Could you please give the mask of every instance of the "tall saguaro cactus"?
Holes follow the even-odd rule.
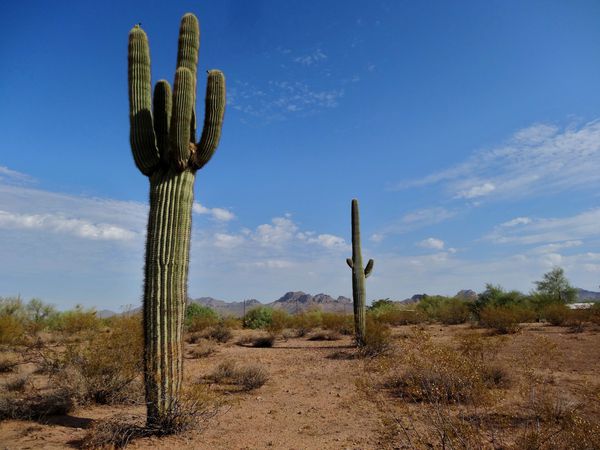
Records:
[[[145,33],[138,24],[129,32],[128,59],[128,72],[130,119],[130,142],[135,163],[139,170],[150,179],[150,207],[147,231],[143,309],[144,335],[145,339],[144,370],[148,426],[161,426],[167,422],[176,408],[182,379],[182,341],[184,310],[186,304],[194,181],[196,172],[210,160],[219,142],[225,106],[225,82],[223,74],[217,70],[208,71],[204,126],[200,140],[196,144],[196,81],[199,45],[199,25],[196,17],[188,12],[181,20],[176,70],[173,93],[168,82],[164,80],[157,81],[152,95],[149,46]]]
[[[360,237],[360,230],[358,200],[353,199],[351,209],[352,239],[352,258],[347,258],[346,262],[352,270],[353,303],[354,309],[355,340],[358,346],[365,345],[366,321],[366,308],[365,304],[366,300],[366,294],[365,279],[371,274],[374,264],[373,258],[369,260],[365,268],[363,270]]]

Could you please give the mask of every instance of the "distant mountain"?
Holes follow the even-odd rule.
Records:
[[[304,311],[313,308],[318,308],[325,312],[345,312],[350,313],[352,310],[352,300],[346,297],[341,296],[334,298],[329,295],[321,293],[316,295],[307,294],[301,291],[288,292],[277,300],[269,304],[271,307],[285,310],[290,313],[294,313]]]
[[[581,302],[584,301],[589,301],[600,302],[600,292],[589,291],[584,289],[578,288],[577,289],[577,293],[578,297],[577,301]]]
[[[208,297],[203,297],[189,300],[196,303],[212,308],[220,314],[225,316],[230,315],[240,317],[243,315],[244,307],[245,302],[245,310],[247,311],[258,306],[266,306],[284,310],[290,313],[302,312],[312,308],[318,308],[325,312],[352,312],[352,300],[346,297],[341,296],[336,299],[324,293],[313,295],[299,291],[295,292],[288,292],[278,299],[270,303],[264,304],[255,299],[246,300],[246,301],[229,302]]]
[[[244,309],[247,311],[261,305],[261,302],[255,299],[251,299],[243,301],[233,302],[229,302],[222,300],[215,299],[211,297],[203,297],[196,299],[191,299],[190,302],[197,303],[211,308],[223,316],[230,316],[243,317]]]

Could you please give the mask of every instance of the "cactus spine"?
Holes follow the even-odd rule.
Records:
[[[365,280],[371,273],[375,262],[371,258],[363,270],[360,237],[360,229],[358,200],[353,199],[351,209],[352,239],[352,258],[347,258],[346,262],[352,270],[353,303],[354,311],[355,339],[358,346],[362,346],[365,344],[366,322],[366,293]]]
[[[219,142],[225,106],[225,82],[223,74],[217,70],[208,71],[204,126],[200,141],[196,144],[196,117],[195,113],[196,83],[199,43],[199,24],[194,14],[185,14],[181,21],[176,69],[173,93],[168,82],[163,79],[157,82],[152,96],[149,44],[145,32],[137,25],[129,32],[128,59],[128,74],[130,117],[130,142],[135,163],[139,170],[150,179],[150,208],[147,232],[143,308],[144,336],[145,340],[144,369],[148,426],[159,427],[167,424],[176,407],[182,380],[182,338],[184,311],[186,303],[194,181],[196,172],[210,160]]]

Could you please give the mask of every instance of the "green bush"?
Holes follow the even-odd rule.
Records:
[[[247,312],[244,318],[244,325],[246,328],[257,329],[264,329],[268,327],[272,323],[272,319],[273,309],[268,307],[260,306]]]
[[[354,327],[353,316],[349,314],[333,313],[322,313],[321,318],[321,327],[326,330],[330,330],[330,331],[345,335],[351,335],[354,331]]]
[[[196,303],[190,303],[186,306],[185,317],[185,324],[189,332],[201,331],[209,327],[213,327],[219,323],[219,316],[212,308]]]
[[[290,322],[290,316],[285,310],[279,309],[274,309],[271,314],[271,320],[269,324],[265,328],[270,334],[276,335],[280,334],[286,328]]]
[[[456,298],[451,298],[441,303],[437,312],[438,320],[444,324],[449,325],[465,323],[470,317],[470,309],[468,304],[463,300]]]
[[[71,335],[85,331],[95,331],[99,329],[102,323],[102,321],[97,317],[95,308],[86,309],[81,305],[76,305],[75,309],[56,314],[48,324],[49,328],[54,331],[59,331],[68,335]]]

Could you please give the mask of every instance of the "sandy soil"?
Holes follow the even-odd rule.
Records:
[[[227,395],[228,407],[210,421],[202,433],[195,432],[176,437],[148,438],[135,441],[127,448],[138,449],[373,449],[390,447],[385,434],[384,418],[380,408],[358,387],[365,372],[365,362],[359,359],[343,357],[353,354],[350,337],[345,337],[337,341],[310,341],[305,338],[278,340],[273,348],[251,348],[239,346],[234,343],[244,331],[237,331],[233,342],[219,345],[217,353],[202,359],[185,359],[185,379],[192,381],[207,374],[220,362],[230,359],[243,363],[258,363],[264,365],[269,373],[270,379],[264,386],[248,393],[233,392]],[[77,448],[88,427],[96,420],[114,416],[136,414],[143,416],[144,407],[93,406],[77,409],[68,416],[52,417],[43,422],[8,421],[0,422],[0,449],[44,449]],[[508,337],[504,351],[508,355],[522,352],[533,337],[542,335],[557,345],[561,356],[553,360],[550,369],[557,383],[567,389],[591,382],[600,383],[600,333],[595,331],[573,334],[562,328],[529,324],[522,332]],[[427,330],[437,339],[448,340],[454,334],[465,330],[466,326],[441,327],[428,325]],[[398,340],[410,332],[410,327],[397,327],[393,333]],[[6,380],[9,375],[1,375],[0,380]],[[20,369],[30,371],[31,367]]]

